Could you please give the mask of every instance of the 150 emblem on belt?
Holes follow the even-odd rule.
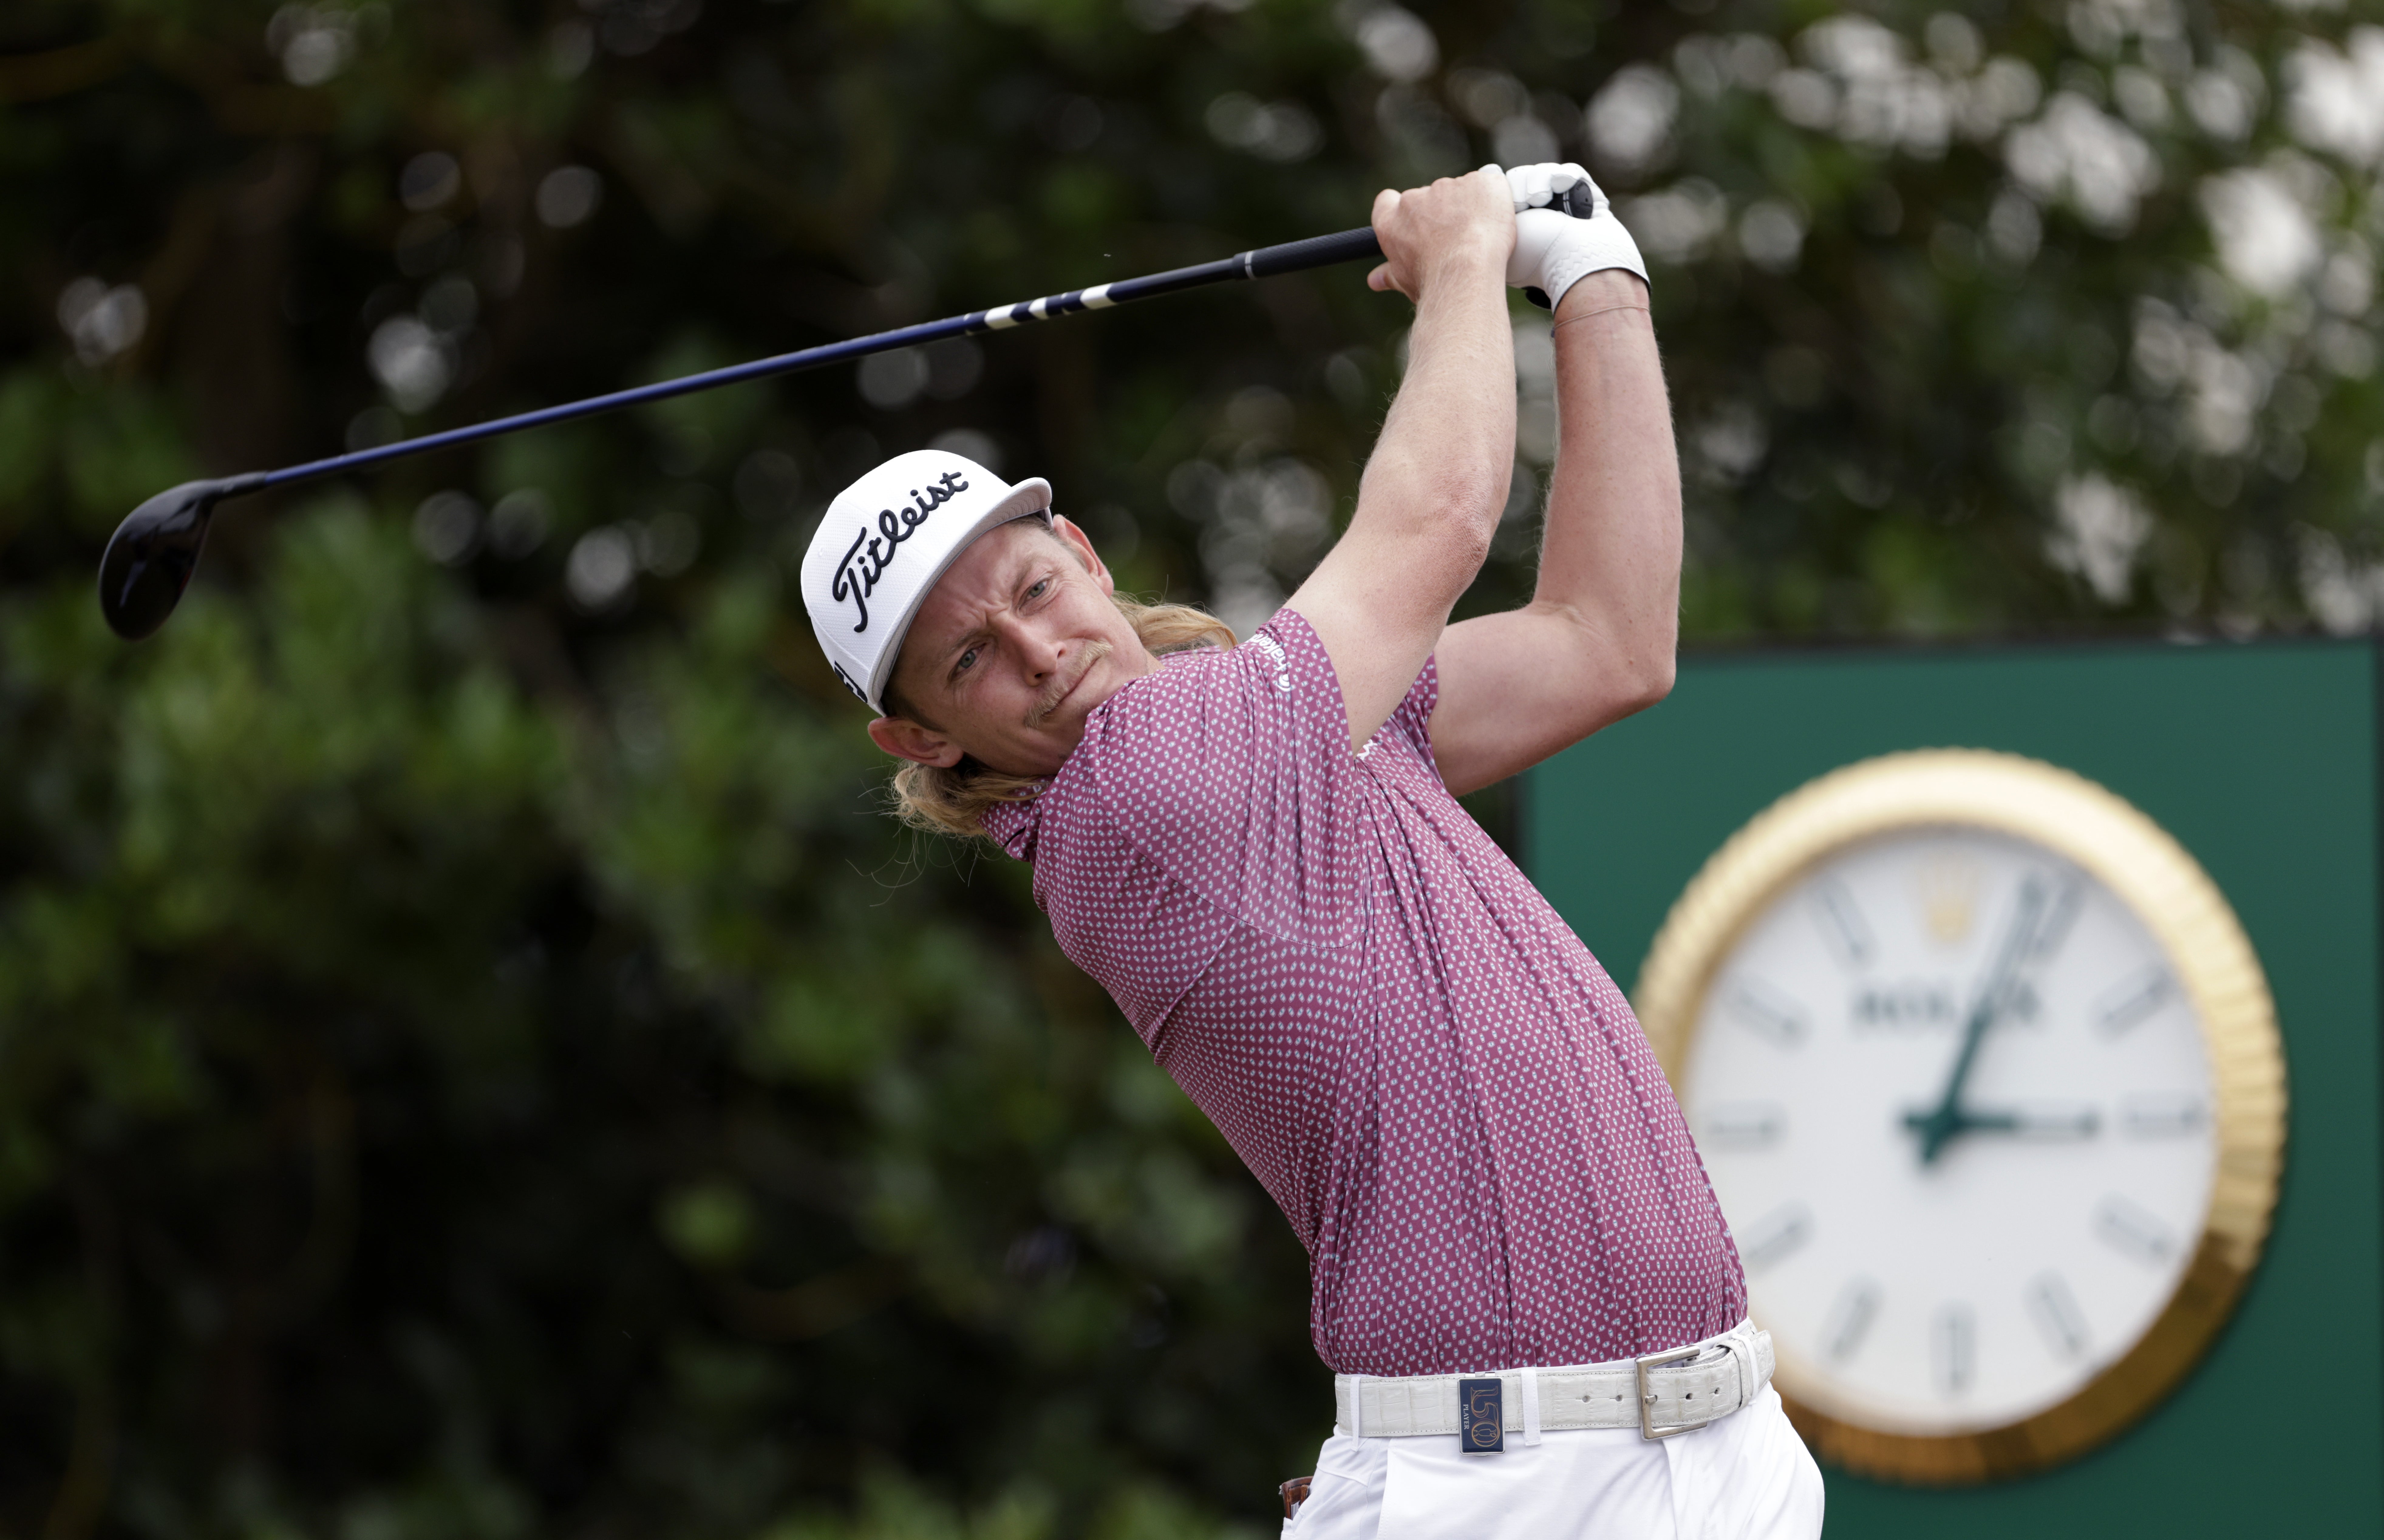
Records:
[[[1485,1454],[1503,1451],[1503,1380],[1494,1377],[1459,1379],[1460,1453]]]

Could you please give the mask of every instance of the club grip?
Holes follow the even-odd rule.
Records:
[[[1240,262],[1245,277],[1255,279],[1362,259],[1380,261],[1384,255],[1376,233],[1369,227],[1300,240],[1243,253]],[[1587,218],[1593,215],[1596,203],[1586,183],[1576,185],[1553,205],[1573,217]]]
[[[1284,243],[1250,251],[1241,258],[1246,276],[1254,279],[1362,259],[1381,261],[1383,252],[1375,233],[1369,226]]]

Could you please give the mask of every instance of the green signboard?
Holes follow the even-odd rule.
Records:
[[[2087,776],[2130,801],[2184,845],[2232,903],[2267,974],[2284,1041],[2291,1104],[2284,1180],[2265,1259],[2233,1319],[2198,1368],[2154,1412],[2103,1448],[2043,1475],[1952,1490],[1888,1485],[1829,1472],[1830,1534],[1837,1540],[1872,1536],[2241,1535],[2291,1527],[2321,1534],[2384,1534],[2384,1140],[2379,1142],[2378,667],[2375,644],[2361,641],[1741,655],[1687,660],[1670,700],[1535,770],[1526,790],[1525,863],[1540,888],[1628,990],[1673,900],[1713,851],[1747,819],[1809,779],[1860,759],[1899,751],[1963,746],[2033,756]]]

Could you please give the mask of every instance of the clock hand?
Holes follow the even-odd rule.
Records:
[[[2100,1130],[2100,1115],[2092,1105],[2038,1104],[2013,1109],[1993,1111],[1967,1110],[1962,1115],[1967,1131],[2009,1133],[2024,1138],[2054,1140],[2092,1137]]]
[[[2000,1133],[2037,1140],[2061,1140],[2093,1137],[2100,1130],[2100,1115],[2092,1106],[2035,1105],[2015,1109],[1983,1110],[1956,1108],[1952,1115],[1955,1133]],[[1926,1134],[1938,1115],[1932,1111],[1908,1111],[1903,1121],[1906,1129]]]
[[[2044,897],[2042,882],[2032,875],[2023,886],[2017,911],[2005,937],[1996,962],[1982,985],[1965,1026],[1964,1037],[1943,1089],[1934,1107],[1924,1114],[1907,1115],[1906,1126],[1921,1135],[1920,1161],[1931,1165],[1945,1145],[1963,1129],[1958,1099],[1986,1031],[2002,1011],[2009,982],[2029,945]]]

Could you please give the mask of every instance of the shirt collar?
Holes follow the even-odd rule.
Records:
[[[1012,858],[1032,862],[1039,832],[1041,792],[1049,783],[1044,780],[1014,801],[994,804],[980,815],[981,826]]]

